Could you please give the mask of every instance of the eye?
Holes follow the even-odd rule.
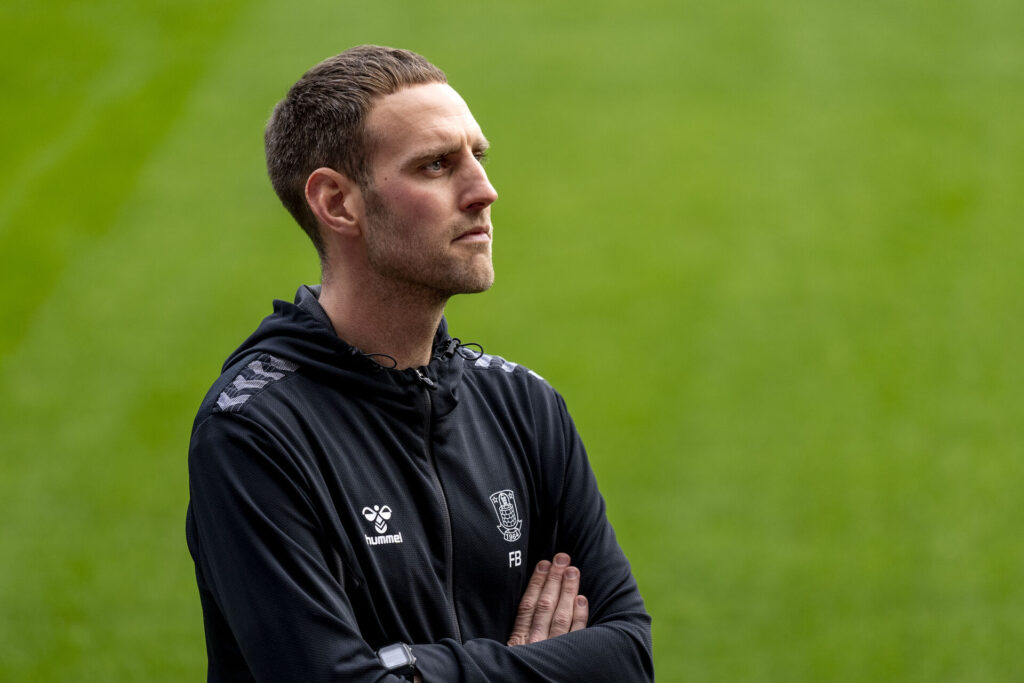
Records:
[[[477,160],[481,165],[486,164],[489,158],[485,152],[479,152],[474,155]]]
[[[428,171],[438,172],[444,169],[445,161],[442,157],[426,164],[423,168]]]

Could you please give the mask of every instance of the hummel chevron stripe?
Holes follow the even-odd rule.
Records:
[[[294,363],[267,354],[263,354],[243,368],[226,389],[219,394],[214,412],[237,412],[245,405],[248,400],[273,383],[295,372],[299,366]]]

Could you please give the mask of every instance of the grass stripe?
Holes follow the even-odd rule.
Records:
[[[206,66],[205,56],[244,4],[239,0],[214,6],[202,2],[176,3],[149,14],[128,3],[99,6],[97,14],[114,16],[118,28],[106,36],[107,59],[95,66],[90,78],[65,92],[23,92],[19,112],[44,111],[51,124],[22,128],[33,132],[14,147],[26,150],[18,174],[4,191],[0,227],[0,253],[7,255],[0,277],[0,300],[9,317],[0,330],[0,360],[13,350],[24,334],[37,306],[48,298],[52,284],[86,246],[109,229],[124,201],[133,194],[139,172],[153,149],[159,146],[181,111],[181,103]],[[70,4],[55,12],[50,6],[36,11],[37,22],[22,17],[25,29],[14,45],[31,46],[30,55],[46,44],[59,48],[67,35],[83,28],[72,24],[82,7]],[[51,33],[54,24],[64,26],[68,33]],[[58,52],[63,58],[58,69],[74,54]],[[65,21],[44,21],[54,13]]]

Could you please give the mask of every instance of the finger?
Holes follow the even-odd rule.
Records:
[[[519,606],[513,629],[508,642],[510,646],[525,644],[527,641],[534,614],[540,594],[548,575],[551,563],[545,560],[538,563],[524,593]]]
[[[570,631],[577,631],[586,628],[589,617],[589,603],[585,596],[579,595],[575,598],[573,616]]]
[[[549,637],[553,637],[567,633],[572,625],[575,607],[575,600],[578,593],[580,578],[580,571],[575,567],[570,566],[564,571],[558,603],[553,614],[549,630]]]
[[[562,577],[569,564],[569,556],[563,553],[555,555],[546,580],[539,596],[530,629],[529,638],[530,643],[543,641],[549,637],[550,624],[557,604],[561,588]]]

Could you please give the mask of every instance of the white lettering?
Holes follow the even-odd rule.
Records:
[[[521,566],[522,562],[521,555],[521,551],[517,550],[509,552],[509,567],[516,567]]]
[[[394,544],[403,543],[402,534],[398,533],[399,534],[393,534],[373,536],[365,536],[365,539],[368,545]]]

